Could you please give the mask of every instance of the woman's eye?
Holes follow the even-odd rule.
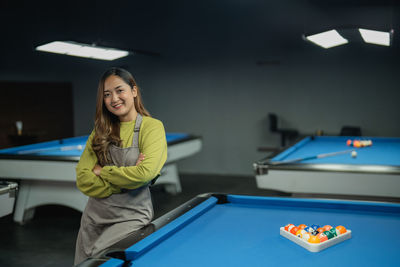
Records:
[[[111,94],[107,93],[105,94],[104,95],[105,99],[106,98],[110,96],[110,95]]]

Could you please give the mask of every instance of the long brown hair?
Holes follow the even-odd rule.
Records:
[[[104,84],[107,78],[113,75],[117,76],[120,78],[133,89],[136,85],[137,95],[134,99],[134,103],[136,111],[143,116],[150,116],[149,112],[144,107],[139,87],[133,77],[128,71],[121,68],[111,68],[104,73],[101,78],[98,86],[96,106],[95,125],[95,134],[92,143],[92,147],[97,156],[99,165],[104,166],[110,163],[110,158],[108,152],[109,145],[121,146],[122,142],[120,138],[120,123],[119,118],[110,112],[106,107],[104,103]]]

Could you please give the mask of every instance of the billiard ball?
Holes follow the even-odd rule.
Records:
[[[361,147],[361,142],[359,140],[355,140],[353,143],[353,146],[358,148]]]
[[[334,238],[335,237],[333,233],[329,231],[325,231],[324,234],[327,236],[328,240]]]
[[[312,235],[316,235],[317,234],[317,230],[316,230],[312,227],[306,227],[304,230],[312,234]]]
[[[357,153],[354,149],[351,153],[351,155],[353,158],[357,157]]]
[[[348,139],[346,143],[348,145],[346,146],[351,146],[352,142],[352,140]]]
[[[301,224],[297,227],[300,229],[303,229],[307,227],[305,224]]]
[[[296,227],[292,227],[290,231],[290,233],[294,234],[292,235],[296,235],[296,234],[299,229],[299,228],[295,226]]]
[[[319,232],[318,231],[310,227],[307,227],[303,230],[305,230],[309,233],[313,235],[315,235]]]
[[[326,226],[323,226],[324,231],[328,231],[333,227],[329,225],[324,225]]]
[[[341,235],[341,233],[338,229],[334,228],[333,228],[329,231],[335,230],[337,236]]]
[[[371,146],[372,145],[372,141],[370,140],[364,140],[360,141],[361,146],[364,147]]]
[[[291,228],[292,228],[296,225],[291,224],[287,224],[284,228],[286,231],[290,232]]]
[[[320,242],[323,242],[328,240],[328,237],[322,232],[317,235],[317,236],[320,240]]]
[[[307,241],[311,238],[312,234],[308,232],[306,232],[302,234],[301,238],[306,241]]]
[[[328,231],[335,237],[338,235],[337,232],[336,228],[332,228]]]
[[[317,231],[318,229],[319,227],[320,229],[319,225],[317,225],[313,224],[312,226],[311,224],[311,228],[312,228]]]
[[[339,234],[343,234],[347,232],[347,229],[343,226],[340,225],[335,228],[341,233]]]
[[[308,226],[304,228],[305,231],[310,232],[313,230],[311,227]]]
[[[320,227],[316,230],[320,233],[323,233],[325,231],[323,227]]]
[[[308,241],[310,243],[320,243],[321,241],[319,237],[317,236],[311,236]]]
[[[295,235],[300,238],[302,238],[303,234],[304,234],[308,233],[304,230],[303,229],[299,229],[296,233]]]

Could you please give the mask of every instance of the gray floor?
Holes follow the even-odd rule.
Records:
[[[81,213],[66,207],[56,206],[44,206],[36,209],[36,213],[34,219],[22,226],[13,222],[12,215],[0,218],[0,266],[14,267],[19,266],[72,266],[74,253],[75,241],[78,230]],[[289,196],[288,194],[267,190],[263,190],[257,189],[254,177],[230,177],[206,175],[181,175],[181,179],[183,192],[175,196],[169,194],[164,191],[162,187],[156,187],[152,188],[153,201],[155,212],[155,218],[160,216],[199,194],[210,192],[231,193],[235,194],[269,196]],[[380,199],[357,197],[352,197],[352,199],[369,200],[379,200],[400,202],[400,199]],[[318,195],[295,195],[295,197],[327,197]],[[346,196],[333,196],[337,198],[349,199]]]

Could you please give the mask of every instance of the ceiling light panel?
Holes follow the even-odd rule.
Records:
[[[328,31],[312,35],[306,37],[306,39],[326,49],[341,45],[348,43],[348,40],[344,38],[335,30],[331,30],[329,31]]]

